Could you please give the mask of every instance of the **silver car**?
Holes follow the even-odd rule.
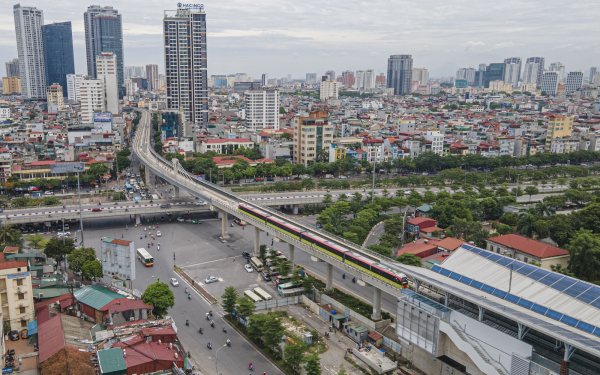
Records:
[[[218,281],[217,277],[211,276],[209,276],[205,281],[206,284],[215,283],[213,282],[218,282]]]

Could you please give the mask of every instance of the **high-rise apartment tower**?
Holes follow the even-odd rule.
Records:
[[[42,26],[42,30],[44,50],[44,56],[46,76],[46,82],[48,86],[52,85],[56,83],[61,86],[63,95],[67,94],[67,74],[75,74],[75,69],[72,34],[71,22],[62,22],[60,23],[55,23]]]
[[[413,59],[411,55],[391,55],[388,60],[387,77],[387,88],[394,88],[394,95],[401,95],[410,94],[411,90],[412,72]]]
[[[46,95],[46,80],[43,45],[42,26],[44,22],[43,15],[43,11],[33,7],[22,7],[17,3],[13,8],[19,65],[19,72],[21,84],[21,94],[24,99],[33,100],[45,99]]]

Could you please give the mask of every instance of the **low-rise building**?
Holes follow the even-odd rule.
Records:
[[[31,274],[28,269],[28,261],[7,260],[4,253],[0,253],[0,304],[2,307],[2,318],[4,322],[8,322],[11,330],[15,330],[20,331],[28,328],[28,323],[35,320],[34,315],[34,308],[32,288]]]
[[[569,251],[524,237],[514,234],[502,235],[504,236],[493,237],[488,239],[486,249],[493,252],[511,257],[527,263],[534,262],[541,265],[543,269],[550,269],[550,266],[559,264],[566,269],[569,259]]]
[[[242,138],[235,138],[233,139],[214,139],[200,140],[197,144],[197,152],[202,154],[208,151],[214,151],[221,154],[233,154],[237,149],[241,147],[250,148],[254,148],[254,142],[248,139]]]

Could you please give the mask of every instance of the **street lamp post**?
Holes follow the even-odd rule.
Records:
[[[516,187],[516,191],[515,196],[516,194],[516,200],[518,199],[519,187],[518,182],[519,184],[519,180],[520,174],[517,174]]]
[[[218,353],[222,348],[227,346],[225,343],[223,346],[216,350],[215,355],[215,374],[219,374],[220,375],[218,371]]]
[[[372,189],[372,199],[371,203],[375,202],[374,201],[374,197],[375,179],[375,175],[376,159],[374,159],[373,168],[373,172]]]

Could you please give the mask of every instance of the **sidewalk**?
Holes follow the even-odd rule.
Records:
[[[329,348],[324,354],[320,356],[321,365],[324,370],[322,375],[331,374],[337,374],[342,363],[348,375],[365,375],[344,359],[344,355],[347,348],[355,348],[356,343],[344,334],[339,331],[335,332],[331,332],[329,339],[325,338],[325,341]],[[303,308],[302,305],[289,305],[280,309],[285,310],[298,319],[306,326],[317,331],[321,335],[328,331],[329,324],[316,315],[310,310]],[[350,358],[361,367],[370,370],[365,364],[352,354],[349,354]]]

